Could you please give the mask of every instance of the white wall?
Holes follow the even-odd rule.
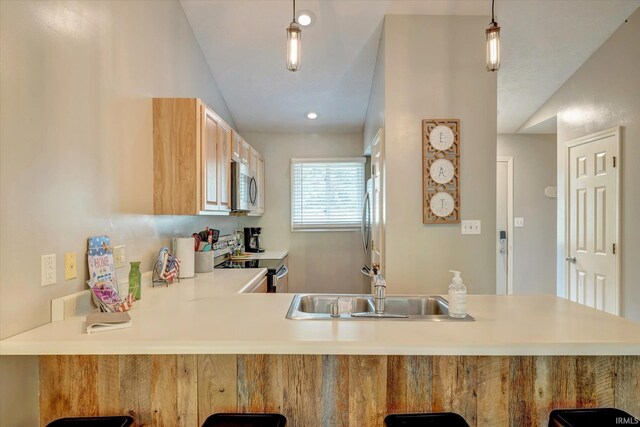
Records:
[[[364,145],[363,152],[370,156],[371,143],[380,128],[384,128],[385,104],[385,30],[383,26],[376,62],[365,119],[364,128]]]
[[[557,148],[558,222],[557,245],[557,282],[558,292],[564,292],[565,270],[565,253],[564,178],[565,158],[564,143],[576,138],[616,126],[623,126],[621,158],[621,228],[622,240],[619,244],[622,269],[622,314],[626,317],[640,321],[640,271],[637,266],[640,255],[640,193],[638,187],[640,180],[640,168],[636,167],[640,159],[640,79],[638,75],[640,68],[640,10],[637,10],[541,108],[522,128],[526,128],[557,115],[558,144]]]
[[[450,269],[461,270],[470,293],[495,293],[495,243],[494,238],[496,207],[496,74],[486,72],[484,30],[488,22],[486,17],[456,16],[412,16],[392,15],[385,18],[385,121],[387,188],[386,264],[389,292],[445,293],[451,277]],[[459,225],[422,225],[422,140],[421,121],[428,118],[459,118],[461,122],[461,200],[462,218],[482,220],[482,235],[461,236]]]
[[[544,196],[545,187],[555,185],[556,177],[556,135],[529,135],[499,134],[497,141],[497,156],[513,156],[514,172],[514,217],[524,217],[525,228],[514,228],[513,242],[513,273],[515,294],[556,294],[555,278],[556,258],[556,200]]]
[[[126,244],[128,260],[142,260],[145,271],[149,269],[160,246],[167,245],[171,236],[191,233],[209,225],[233,230],[238,220],[234,218],[152,217],[152,97],[201,97],[229,122],[233,122],[185,16],[178,2],[119,1],[101,2],[73,1],[58,2],[2,2],[1,7],[1,131],[0,286],[0,339],[49,322],[49,302],[52,298],[86,288],[86,238],[93,235],[109,234],[114,244]],[[57,284],[44,288],[40,287],[40,255],[57,254]],[[75,251],[78,257],[78,279],[64,281],[64,252]],[[128,267],[117,271],[122,276],[128,275]]]
[[[263,154],[265,161],[265,214],[261,217],[243,217],[240,221],[243,226],[262,226],[262,242],[267,250],[289,249],[289,292],[340,292],[345,293],[362,291],[362,276],[359,272],[364,262],[360,232],[292,232],[290,220],[290,158],[321,157],[358,157],[362,155],[362,134],[317,134],[247,133],[242,135],[254,148]]]

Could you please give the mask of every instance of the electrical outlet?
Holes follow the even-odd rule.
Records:
[[[77,276],[76,252],[68,252],[64,254],[65,260],[65,280],[70,280],[76,278]]]
[[[124,244],[119,246],[115,246],[113,249],[113,255],[115,267],[116,269],[125,267],[126,263],[126,252]]]
[[[41,286],[45,286],[52,285],[56,283],[56,254],[50,254],[48,255],[42,255],[41,260]]]
[[[479,220],[465,220],[461,221],[461,234],[481,234],[481,221]]]
[[[524,218],[514,218],[514,227],[518,227],[519,228],[524,227]]]

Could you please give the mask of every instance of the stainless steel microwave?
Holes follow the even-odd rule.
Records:
[[[231,207],[233,212],[250,212],[255,209],[257,198],[257,182],[250,174],[248,164],[233,161],[231,170],[232,174],[231,178]]]

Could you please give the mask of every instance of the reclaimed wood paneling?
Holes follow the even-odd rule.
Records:
[[[282,411],[287,414],[288,423],[292,425],[309,426],[322,426],[322,377],[318,375],[322,370],[322,355],[282,355],[282,381],[283,403]]]
[[[640,415],[640,356],[564,357],[550,356],[389,356],[289,355],[125,355],[121,356],[42,356],[40,366],[40,422],[42,426],[55,419],[70,416],[130,414],[135,418],[136,426],[164,426],[199,427],[210,414],[218,412],[279,412],[287,417],[289,426],[357,427],[382,426],[384,418],[388,413],[453,411],[462,415],[471,426],[546,426],[551,409],[562,407],[618,407],[636,416]]]
[[[566,408],[577,402],[576,383],[576,357],[560,356],[552,357],[551,371],[552,399],[554,408]]]
[[[151,359],[159,356],[137,355],[125,355],[120,357],[120,382],[119,395],[122,408],[126,408],[124,412],[132,416],[136,421],[136,426],[140,427],[152,425],[151,390]]]
[[[208,416],[217,412],[237,412],[238,408],[238,371],[237,373],[238,356],[234,355],[197,355],[197,399],[198,425],[202,425]]]
[[[337,355],[324,355],[322,358],[322,412],[323,416],[322,427],[345,427],[349,426],[349,357]]]
[[[119,356],[115,355],[106,355],[97,358],[98,372],[97,395],[99,407],[99,413],[102,415],[119,415],[125,413],[125,408],[121,408],[120,395],[120,377]]]
[[[150,358],[150,384],[149,403],[151,410],[151,425],[164,425],[177,424],[179,420],[178,406],[177,358],[177,355],[158,355]]]
[[[432,356],[387,356],[387,413],[410,413],[427,412],[431,411],[432,375]]]
[[[533,384],[533,397],[530,404],[526,405],[527,410],[534,412],[533,419],[537,423],[531,425],[542,425],[547,426],[550,411],[553,409],[552,374],[551,369],[553,358],[548,356],[539,356],[531,359],[533,364],[531,367],[532,371],[531,374],[535,376]]]
[[[596,372],[595,359],[590,357],[575,357],[575,388],[576,396],[575,400],[579,407],[597,407],[596,380]]]
[[[640,417],[640,357],[634,356],[624,356],[616,358],[615,393],[615,407],[622,409],[637,417]]]
[[[97,389],[98,361],[96,357],[80,355],[81,356],[52,356],[42,357],[40,361],[40,425],[45,426],[53,420],[67,416],[95,415],[99,413],[98,393]]]
[[[598,407],[615,407],[615,379],[616,357],[612,356],[602,356],[600,357],[594,358],[595,374],[596,401]]]
[[[509,390],[509,426],[536,426],[541,425],[538,416],[535,403],[536,381],[536,362],[535,357],[526,356],[522,357],[513,357],[510,359]]]
[[[280,413],[282,409],[283,390],[282,383],[282,356],[276,355],[239,355],[237,367],[238,373],[238,410],[241,412],[276,412]]]
[[[469,424],[476,425],[477,409],[477,388],[477,356],[433,356],[433,381],[432,385],[433,393],[432,399],[434,412],[454,412],[463,416]]]
[[[178,419],[176,423],[177,427],[185,427],[189,426],[200,425],[198,417],[198,364],[196,355],[178,355],[176,360],[177,384],[177,407]]]
[[[379,426],[383,425],[383,421],[386,414],[386,396],[387,356],[349,356],[349,426]]]
[[[509,357],[485,357],[477,357],[477,425],[482,426],[491,427],[499,425],[508,425],[509,419]]]

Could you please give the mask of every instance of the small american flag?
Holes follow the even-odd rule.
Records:
[[[180,267],[180,260],[174,255],[167,253],[167,259],[166,266],[162,274],[162,278],[168,283],[173,283],[178,276]]]

